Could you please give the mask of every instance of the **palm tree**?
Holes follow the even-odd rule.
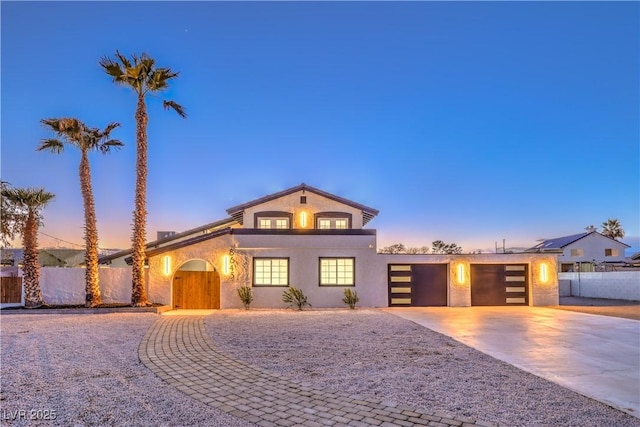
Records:
[[[56,154],[62,153],[66,144],[78,148],[81,154],[79,170],[80,185],[84,208],[85,236],[85,306],[94,307],[102,303],[99,285],[98,268],[98,235],[94,199],[91,181],[91,175],[88,155],[89,151],[99,151],[105,155],[113,149],[118,149],[124,144],[119,140],[110,138],[110,133],[121,124],[113,122],[103,130],[88,127],[82,122],[75,118],[52,118],[40,120],[43,125],[57,134],[60,139],[43,139],[36,151],[49,151]]]
[[[148,145],[147,136],[147,129],[148,117],[146,109],[146,95],[160,93],[169,87],[169,82],[178,76],[180,72],[174,72],[169,68],[155,67],[155,60],[144,53],[139,56],[134,54],[130,59],[116,51],[115,59],[104,57],[99,61],[100,65],[116,84],[128,87],[133,90],[137,97],[137,105],[135,114],[136,124],[136,167],[135,208],[133,214],[132,256],[132,306],[144,306],[148,304],[144,273],[146,234],[146,215],[147,149]],[[182,117],[186,117],[183,107],[171,100],[163,100],[164,109],[172,109]]]
[[[42,219],[41,210],[55,197],[54,194],[47,192],[43,189],[25,188],[6,188],[2,190],[2,197],[7,199],[12,204],[26,210],[26,220],[22,229],[22,234],[24,254],[23,265],[23,274],[25,293],[25,307],[30,308],[36,308],[44,304],[42,293],[40,288],[39,279],[40,267],[38,259],[37,232]]]
[[[25,217],[21,208],[11,201],[4,197],[0,197],[0,219],[1,223],[0,236],[0,243],[3,246],[9,246],[12,240],[14,240],[17,235],[20,235],[24,223]],[[11,189],[10,183],[0,180],[0,192]]]
[[[613,239],[618,239],[624,237],[625,233],[618,219],[609,219],[601,224],[603,229],[602,234]]]

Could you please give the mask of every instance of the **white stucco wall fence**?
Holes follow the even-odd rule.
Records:
[[[85,268],[42,267],[40,271],[40,284],[44,299],[47,304],[73,305],[85,303]],[[130,268],[99,268],[99,274],[100,286],[103,303],[131,303],[131,289],[132,277]]]
[[[595,298],[618,299],[627,300],[640,301],[640,271],[615,271],[617,272],[559,273],[559,280],[570,280],[571,296],[577,296]]]

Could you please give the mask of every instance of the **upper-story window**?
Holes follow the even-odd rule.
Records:
[[[289,223],[288,218],[260,218],[258,224],[258,228],[265,229],[289,229]]]
[[[328,218],[318,218],[318,229],[347,229],[348,219]]]
[[[584,250],[582,249],[571,249],[571,256],[574,257],[580,257],[584,256]]]
[[[316,228],[321,229],[351,229],[351,215],[347,213],[335,212],[322,212],[315,215],[316,221]]]
[[[259,212],[254,214],[254,227],[261,229],[287,229],[291,228],[292,214],[287,212],[271,211],[267,211],[263,212]]]
[[[608,248],[606,249],[605,250],[605,256],[608,257],[615,257],[619,256],[619,252],[618,249],[612,248]]]

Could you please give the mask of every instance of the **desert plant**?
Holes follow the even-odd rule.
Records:
[[[239,297],[241,300],[246,310],[249,310],[251,302],[253,301],[253,297],[252,290],[249,286],[243,286],[237,289],[237,290]]]
[[[298,310],[302,310],[304,306],[312,306],[308,302],[308,298],[304,294],[302,290],[294,287],[291,287],[284,291],[282,297],[282,301],[286,303],[290,306],[296,306]]]
[[[351,289],[345,287],[344,292],[344,298],[341,300],[351,308],[349,309],[354,309],[359,299],[356,291],[352,291]]]

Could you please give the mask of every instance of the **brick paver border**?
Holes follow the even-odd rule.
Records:
[[[460,426],[495,426],[496,424],[482,422],[441,411],[430,412],[386,401],[370,399],[362,400],[337,392],[313,389],[305,384],[231,358],[219,350],[205,331],[203,316],[160,317],[150,328],[140,344],[138,351],[141,362],[160,378],[194,399],[237,417],[264,427],[277,426],[378,426],[390,427],[427,426],[437,427]]]

